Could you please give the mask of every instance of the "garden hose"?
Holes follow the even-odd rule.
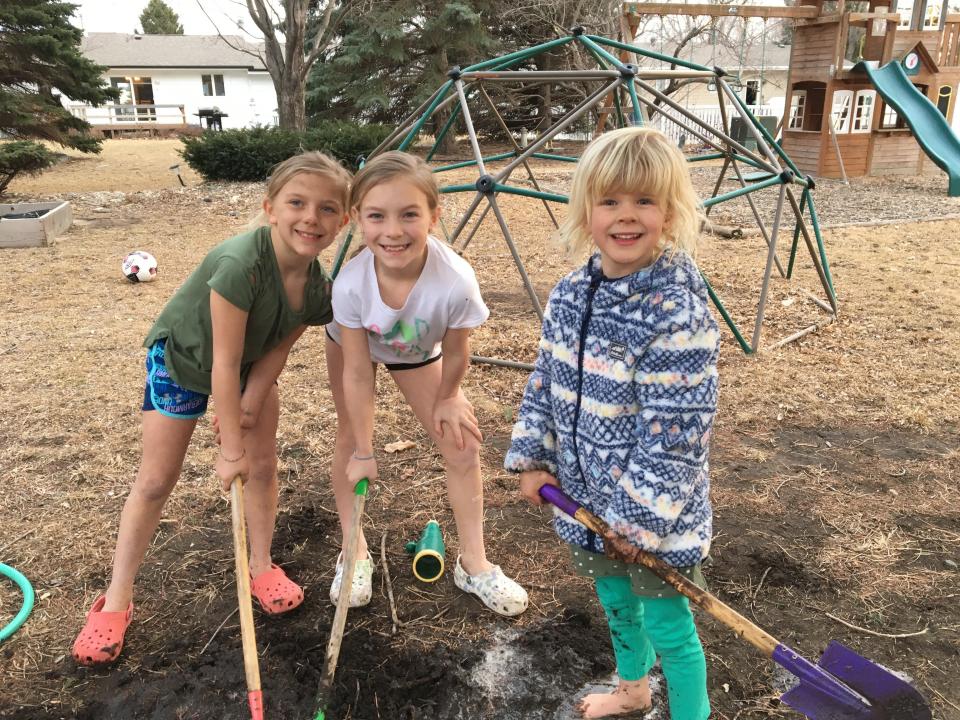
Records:
[[[23,604],[19,612],[13,620],[0,630],[0,643],[4,642],[22,626],[33,609],[35,594],[33,588],[25,576],[10,566],[0,563],[0,574],[10,579],[19,586],[24,598]]]

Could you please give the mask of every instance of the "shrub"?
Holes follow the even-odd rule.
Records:
[[[56,157],[44,146],[38,143],[30,141],[12,141],[0,143],[0,196],[4,193],[10,181],[17,175],[22,173],[32,175],[37,174],[54,164]]]
[[[356,125],[347,122],[329,121],[301,133],[290,130],[263,127],[203,133],[200,137],[182,137],[184,148],[179,152],[188,165],[208,180],[243,181],[263,181],[274,165],[303,150],[321,150],[340,160],[347,167],[355,170],[357,157],[374,149],[392,132],[389,127],[381,125]]]

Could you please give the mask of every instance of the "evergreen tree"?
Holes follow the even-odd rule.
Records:
[[[162,0],[150,0],[139,17],[143,34],[172,34],[183,35],[184,31],[178,16],[173,9]]]
[[[402,121],[447,79],[446,74],[452,65],[465,66],[565,36],[572,27],[581,23],[598,34],[610,34],[609,27],[617,25],[620,4],[610,0],[484,0],[397,0],[371,3],[341,26],[341,39],[312,73],[307,94],[308,113],[315,118],[358,119],[395,124]],[[559,113],[565,112],[597,88],[581,83],[547,84],[521,87],[515,83],[487,83],[484,88],[501,118],[511,130],[545,130]],[[596,63],[573,43],[527,60],[511,69],[547,70],[596,68]],[[480,93],[474,90],[470,104],[473,123],[479,134],[504,141],[503,126]],[[426,129],[437,132],[449,114],[441,111]],[[463,123],[459,121],[454,131],[463,133]]]
[[[307,100],[309,114],[316,119],[345,119],[395,123],[405,118],[444,82],[451,67],[457,65],[463,67],[497,54],[501,44],[489,30],[494,21],[493,3],[486,0],[443,0],[439,3],[420,0],[399,0],[388,3],[372,3],[341,26],[341,40],[321,63],[316,65],[308,83]],[[438,131],[449,115],[449,108],[435,115],[433,131]]]
[[[83,32],[68,21],[78,6],[57,0],[14,0],[0,3],[0,132],[16,139],[46,139],[87,152],[99,152],[101,140],[88,136],[89,124],[71,114],[60,102],[60,94],[76,101],[99,105],[117,97],[116,91],[104,85],[101,73],[105,70],[82,56],[79,47]]]

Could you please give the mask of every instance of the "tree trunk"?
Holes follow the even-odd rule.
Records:
[[[246,5],[252,19],[265,38],[263,60],[272,79],[277,97],[278,124],[280,128],[303,132],[306,126],[305,107],[305,89],[307,73],[329,41],[328,29],[332,32],[339,19],[331,27],[334,5],[332,1],[326,3],[322,16],[315,30],[317,34],[305,55],[305,36],[309,15],[310,2],[306,0],[283,0],[282,34],[284,42],[280,42],[275,17],[276,10],[264,0],[246,0]],[[344,0],[341,4],[341,14],[348,10],[353,0]]]
[[[297,74],[288,71],[284,76],[282,82],[277,90],[278,102],[278,120],[280,128],[298,131],[304,131],[306,126],[305,111],[305,89],[303,83],[299,82]]]
[[[457,146],[456,132],[463,120],[457,119],[437,147],[439,153],[447,155],[455,153]],[[455,102],[442,109],[435,111],[432,118],[434,137],[438,135],[446,124],[455,108],[459,106],[459,102]],[[439,48],[436,54],[438,68],[443,76],[450,69],[445,48]],[[450,92],[456,93],[455,87]]]

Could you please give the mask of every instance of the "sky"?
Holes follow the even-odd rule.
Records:
[[[261,34],[254,25],[247,11],[244,0],[176,0],[164,0],[178,15],[186,34],[216,34],[217,30],[201,9],[201,3],[223,34],[240,35],[247,37],[261,38]],[[149,0],[69,0],[79,6],[73,17],[74,24],[88,32],[114,32],[131,33],[141,29],[139,17]],[[242,20],[245,32],[236,28],[236,19]]]

